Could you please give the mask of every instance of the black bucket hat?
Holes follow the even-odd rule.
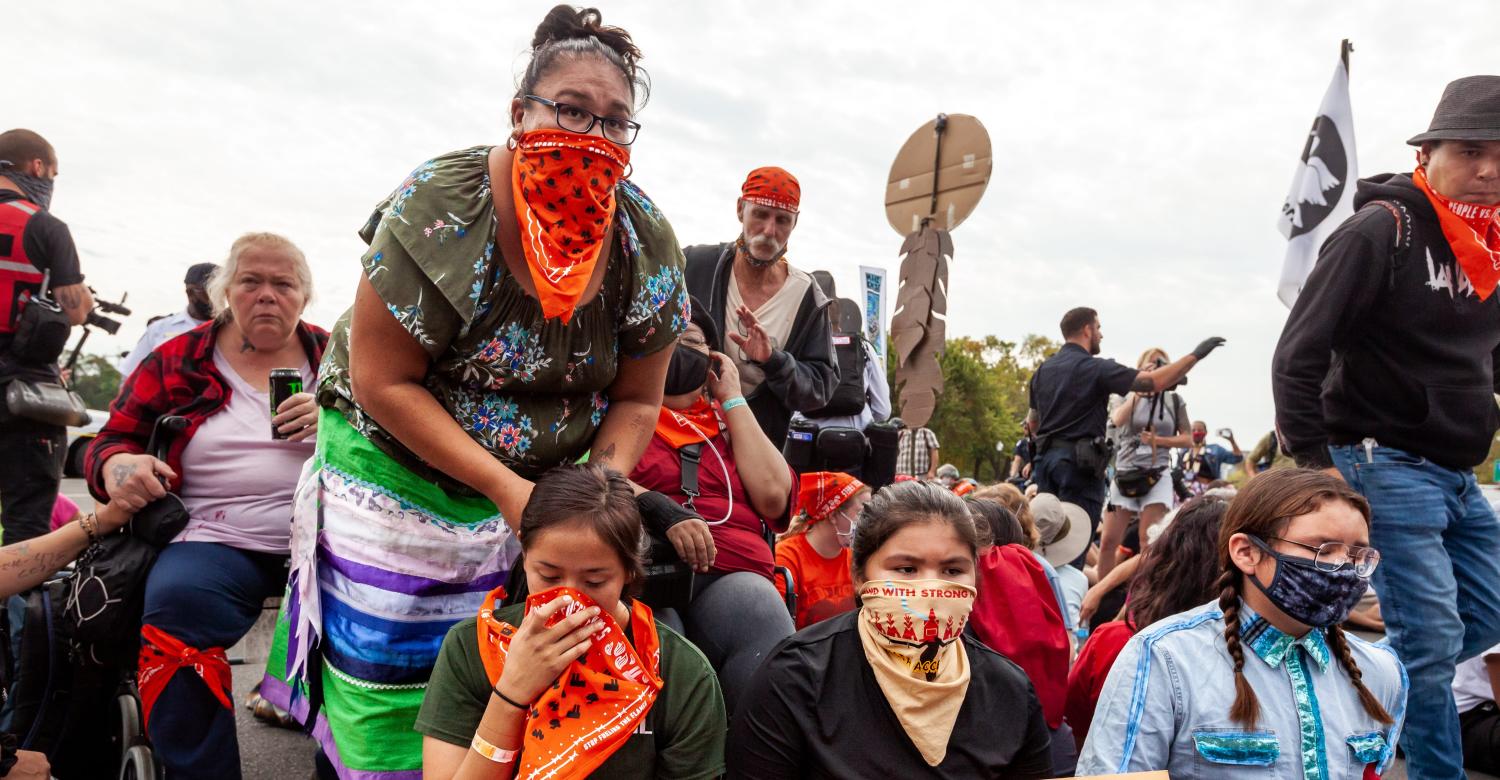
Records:
[[[1455,80],[1448,84],[1437,107],[1428,131],[1413,137],[1406,142],[1410,145],[1418,146],[1425,142],[1445,140],[1485,141],[1500,140],[1500,75],[1476,75]]]
[[[690,321],[700,327],[704,333],[705,340],[712,351],[722,352],[723,348],[718,326],[714,321],[709,307],[701,303],[696,297],[691,297],[690,302],[691,315]]]

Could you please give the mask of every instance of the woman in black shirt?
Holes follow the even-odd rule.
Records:
[[[961,499],[936,486],[910,481],[882,489],[859,516],[851,547],[860,610],[810,626],[780,643],[757,673],[732,722],[727,759],[730,778],[1002,777],[1050,778],[1048,729],[1036,694],[1021,668],[963,632],[974,597],[976,545],[974,526]]]

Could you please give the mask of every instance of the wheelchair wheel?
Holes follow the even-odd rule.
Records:
[[[128,692],[121,692],[116,699],[118,719],[119,717],[118,732],[122,762],[127,751],[141,741],[142,733],[140,704],[134,695]]]
[[[128,750],[119,775],[120,780],[159,780],[159,769],[153,753],[147,745],[135,745]]]

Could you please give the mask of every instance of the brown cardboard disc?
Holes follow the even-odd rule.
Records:
[[[949,114],[938,158],[936,119],[927,122],[907,139],[892,164],[884,202],[889,223],[900,235],[905,236],[918,230],[923,219],[930,219],[933,227],[951,231],[970,215],[985,191],[993,166],[989,136],[977,118],[962,114]],[[933,209],[934,167],[936,160],[937,204]]]

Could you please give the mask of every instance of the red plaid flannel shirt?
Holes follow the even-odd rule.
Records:
[[[110,408],[110,417],[88,449],[85,458],[85,472],[91,493],[100,501],[107,501],[103,472],[104,463],[116,453],[144,454],[156,419],[166,415],[181,415],[190,421],[184,432],[173,439],[167,453],[167,463],[180,477],[168,487],[180,491],[183,473],[181,461],[185,447],[203,421],[225,407],[231,398],[232,390],[214,365],[212,355],[219,324],[213,320],[164,343],[151,353],[123,383]],[[315,372],[329,337],[328,331],[300,321],[296,333]]]

